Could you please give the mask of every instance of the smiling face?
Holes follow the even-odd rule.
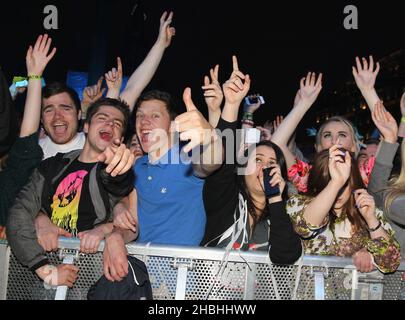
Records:
[[[122,136],[124,124],[124,116],[122,112],[118,109],[114,107],[108,106],[101,106],[93,116],[92,116],[90,124],[86,123],[84,127],[84,132],[87,133],[87,142],[91,145],[92,149],[99,153],[103,152],[116,138],[122,141]]]
[[[167,137],[169,137],[170,126],[171,122],[169,113],[166,106],[164,102],[159,100],[154,99],[152,100],[143,101],[137,110],[136,115],[136,130],[140,143],[142,147],[143,151],[147,153],[151,151],[152,147],[156,142],[152,140],[152,136],[151,133],[154,131],[159,131],[159,134],[166,133]]]
[[[68,93],[64,92],[52,96],[48,98],[43,98],[42,121],[43,126],[48,135],[55,144],[65,144],[71,141],[77,133],[79,120],[81,116],[80,112],[78,113],[73,101]]]
[[[263,179],[263,169],[270,167],[273,165],[277,164],[277,160],[275,151],[271,147],[267,146],[258,146],[256,149],[256,153],[253,153],[251,157],[249,158],[247,172],[253,172],[250,174],[245,176],[246,185],[251,193],[260,194],[264,194]]]
[[[356,148],[353,136],[350,129],[346,124],[342,122],[332,121],[325,125],[323,129],[319,134],[320,134],[319,142],[316,147],[318,153],[322,151],[330,149],[330,148],[338,143],[340,143],[344,149],[354,152],[356,151]]]
[[[366,161],[372,157],[375,157],[376,154],[378,149],[378,145],[376,144],[369,144],[365,149],[361,149],[361,150],[358,156],[358,162],[359,166],[362,166]]]

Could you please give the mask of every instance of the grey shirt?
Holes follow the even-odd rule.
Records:
[[[381,148],[377,156],[374,168],[371,175],[368,190],[375,199],[377,207],[384,208],[385,200],[388,193],[387,187],[393,166],[393,161],[399,146],[399,143],[392,144],[382,141],[381,144]],[[405,256],[405,194],[403,194],[394,199],[390,208],[385,214],[388,220],[395,232],[395,236],[401,247],[401,254]]]

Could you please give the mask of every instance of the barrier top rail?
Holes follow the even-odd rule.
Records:
[[[224,249],[217,248],[191,247],[168,245],[159,245],[139,244],[132,242],[127,244],[128,254],[133,255],[164,257],[168,257],[197,260],[222,260],[225,253]],[[328,267],[339,268],[354,269],[352,258],[330,256],[304,255],[301,265],[319,267]],[[260,263],[267,264],[271,262],[267,252],[249,251],[244,251],[230,250],[228,262],[251,263]],[[59,241],[59,249],[79,250],[80,245],[79,239],[65,238],[61,237]],[[405,271],[405,260],[403,259],[397,271]],[[104,240],[99,245],[99,251],[104,250]],[[7,245],[7,241],[0,239],[0,244]],[[298,265],[298,260],[294,265]]]

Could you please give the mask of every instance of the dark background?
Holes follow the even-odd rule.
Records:
[[[261,123],[279,114],[286,115],[290,110],[300,79],[308,70],[324,73],[324,88],[319,100],[304,120],[303,126],[315,126],[314,119],[323,112],[330,109],[332,113],[348,113],[343,108],[357,110],[361,102],[358,92],[353,91],[347,99],[340,99],[352,80],[351,68],[356,55],[374,55],[377,60],[387,56],[405,47],[405,34],[404,21],[405,1],[321,1],[265,1],[261,0],[237,1],[218,0],[214,1],[126,0],[116,1],[108,0],[48,1],[10,1],[0,12],[1,35],[0,64],[11,82],[12,76],[25,74],[25,54],[29,44],[33,44],[38,34],[46,32],[51,35],[58,50],[57,54],[46,70],[45,77],[47,81],[58,80],[66,81],[67,70],[83,71],[94,70],[107,70],[114,66],[116,57],[120,55],[123,60],[125,74],[130,75],[152,46],[158,34],[159,18],[164,10],[174,10],[173,25],[176,29],[176,35],[166,52],[157,73],[148,88],[155,88],[166,90],[179,98],[185,86],[191,86],[194,98],[205,114],[206,108],[201,97],[203,76],[216,64],[220,64],[220,79],[223,83],[231,75],[231,54],[237,54],[241,71],[250,74],[253,79],[251,93],[261,92],[267,102],[256,115],[256,122]],[[48,31],[43,28],[44,13],[42,8],[51,3],[59,9],[59,29]],[[359,12],[359,30],[349,31],[343,28],[344,7],[350,4],[356,5]],[[388,85],[394,75],[392,70],[387,70],[382,70],[376,87]],[[397,78],[394,84],[396,89],[395,100],[405,85],[404,78]],[[137,2],[139,6],[131,17],[131,12]],[[398,115],[398,106],[392,111]],[[98,45],[104,40],[105,47]]]

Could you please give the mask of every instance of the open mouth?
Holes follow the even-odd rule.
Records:
[[[111,142],[111,141],[113,137],[112,133],[107,131],[100,131],[100,135],[101,139],[107,142]]]
[[[58,124],[54,124],[52,127],[55,134],[61,136],[59,135],[63,135],[66,134],[68,126],[66,124],[56,123]]]
[[[142,143],[148,143],[150,140],[150,136],[152,132],[152,130],[141,130],[140,139]]]

